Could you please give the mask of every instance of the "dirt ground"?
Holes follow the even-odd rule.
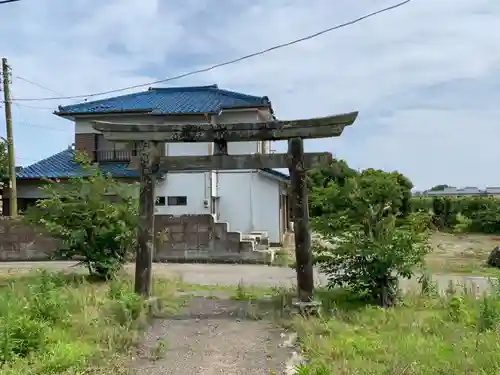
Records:
[[[140,354],[132,363],[131,367],[135,370],[137,375],[158,375],[162,374],[189,375],[204,374],[251,375],[286,374],[293,351],[292,345],[287,345],[286,341],[290,334],[272,324],[269,320],[256,318],[248,301],[232,300],[223,295],[217,298],[199,295],[190,298],[188,305],[179,313],[160,320],[156,320],[144,339]],[[163,351],[158,351],[159,344],[163,346]]]
[[[482,276],[498,276],[498,271],[492,268],[486,266],[486,261],[489,254],[494,247],[500,245],[500,236],[473,234],[461,235],[435,232],[431,238],[431,244],[434,251],[427,258],[427,262],[430,272],[437,274],[452,274]]]

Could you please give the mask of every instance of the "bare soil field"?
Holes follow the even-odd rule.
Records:
[[[486,261],[492,249],[496,246],[500,245],[500,236],[477,234],[466,234],[462,235],[437,232],[431,236],[431,244],[433,248],[433,252],[427,257],[427,264],[430,272],[434,274],[450,274],[465,275],[488,276],[499,276],[499,271],[486,265]]]

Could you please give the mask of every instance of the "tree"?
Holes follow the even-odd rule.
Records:
[[[391,207],[391,211],[401,216],[402,212],[406,212],[409,199],[408,194],[411,194],[412,183],[408,178],[398,172],[389,173],[384,171],[370,168],[350,176],[340,183],[333,182],[323,187],[317,187],[312,189],[310,196],[310,201],[311,211],[319,214],[317,215],[310,215],[324,218],[329,217],[334,220],[344,216],[350,220],[349,223],[356,222],[359,217],[352,209],[354,203],[352,198],[353,184],[359,184],[359,188],[370,202],[378,202],[387,200]]]
[[[431,188],[430,191],[441,191],[445,189],[445,188],[449,188],[451,186],[444,184],[440,185],[437,185]]]
[[[308,182],[310,188],[326,187],[329,182],[333,182],[338,183],[342,185],[347,178],[354,176],[359,173],[355,170],[349,167],[345,160],[339,159],[333,159],[329,166],[322,167],[318,168],[314,168],[308,171]]]
[[[134,247],[136,237],[138,201],[131,192],[130,187],[119,184],[109,176],[104,175],[96,166],[92,166],[87,158],[83,154],[74,156],[87,176],[71,178],[66,182],[49,182],[43,188],[48,197],[38,201],[36,205],[27,210],[25,217],[29,221],[42,226],[53,236],[61,240],[63,246],[55,252],[55,256],[67,259],[80,257],[92,276],[101,279],[111,279],[127,260],[130,252]]]
[[[359,172],[349,167],[347,163],[343,160],[334,159],[331,164],[325,167],[318,168],[314,168],[308,171],[308,187],[310,191],[310,202],[317,201],[318,197],[314,195],[322,189],[327,187],[331,183],[337,184],[341,186],[345,183],[346,179],[356,176]],[[317,204],[310,204],[310,217],[316,217],[320,216],[324,213],[322,206]]]
[[[429,216],[421,213],[415,214],[409,213],[403,224],[397,225],[396,218],[400,215],[404,206],[404,194],[408,186],[401,183],[401,175],[397,173],[389,173],[369,168],[356,177],[349,178],[343,186],[333,184],[315,192],[325,206],[325,214],[312,220],[313,227],[329,245],[315,246],[315,261],[328,276],[329,287],[341,286],[349,288],[356,293],[377,301],[382,306],[391,306],[395,304],[398,290],[398,281],[400,277],[411,278],[414,267],[423,263],[424,258],[430,249],[427,243]]]

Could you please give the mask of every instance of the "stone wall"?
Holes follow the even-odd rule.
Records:
[[[215,223],[212,215],[187,215],[181,216],[159,215],[155,217],[155,232],[167,231],[166,241],[161,241],[162,236],[157,236],[155,257],[154,262],[202,262],[225,263],[268,263],[268,256],[265,252],[255,251],[255,244],[251,241],[245,241],[241,239],[241,232],[228,232],[227,223]],[[50,260],[50,254],[60,245],[58,241],[18,219],[3,217],[0,221],[0,261],[35,261]]]
[[[51,254],[59,245],[58,241],[44,234],[39,230],[24,223],[19,219],[15,219],[7,217],[0,217],[0,261],[37,261],[48,260]]]
[[[158,262],[202,262],[225,263],[268,263],[267,253],[256,251],[254,242],[242,240],[241,232],[229,232],[227,223],[215,222],[212,215],[184,215],[180,216],[164,215],[156,215],[155,220],[155,231],[158,232],[166,229],[168,238],[166,242],[157,241],[154,260]]]

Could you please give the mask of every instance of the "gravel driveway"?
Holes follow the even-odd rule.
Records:
[[[247,285],[274,286],[294,286],[296,279],[295,270],[288,268],[274,267],[262,265],[192,264],[161,264],[154,264],[154,275],[170,278],[182,278],[186,283],[205,285],[237,285],[240,281]],[[481,291],[489,287],[489,279],[484,277],[441,274],[432,276],[441,289],[446,289],[450,280],[457,284],[477,287]],[[58,269],[68,269],[75,266],[76,262],[4,262],[0,263],[0,271],[11,269],[30,271],[37,268]],[[326,276],[315,271],[315,285],[322,285],[326,284]],[[416,280],[401,280],[402,289],[412,288],[416,286]],[[130,264],[125,267],[132,273],[134,265]],[[74,270],[82,269],[79,267]]]

